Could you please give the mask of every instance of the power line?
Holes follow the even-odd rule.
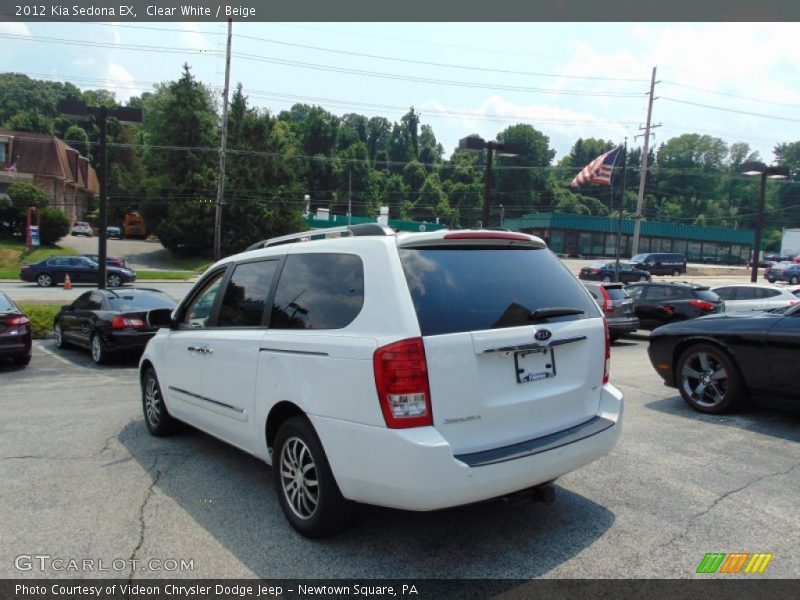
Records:
[[[765,99],[738,95],[726,92],[722,92],[705,88],[663,80],[659,84],[669,85],[720,96],[745,100],[756,102],[760,104],[769,104],[797,109],[797,103],[788,103]]]
[[[307,49],[331,53],[369,58],[402,63],[423,65],[453,69],[457,69],[504,74],[573,79],[624,82],[645,83],[647,79],[637,78],[630,78],[574,75],[512,70],[474,66],[468,65],[419,60],[356,52],[271,39],[241,34],[237,34],[237,37],[278,45]]]
[[[795,119],[771,115],[760,113],[756,113],[717,106],[699,103],[661,96],[658,99],[689,105],[727,112],[776,120],[788,122],[793,122],[800,123],[800,119]]]

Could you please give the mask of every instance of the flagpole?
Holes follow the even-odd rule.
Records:
[[[621,237],[622,233],[623,215],[625,186],[626,166],[627,144],[627,138],[625,136],[624,147],[622,154],[622,175],[621,190],[619,208],[615,249],[615,281],[619,283],[620,263]],[[614,170],[616,170],[616,163],[619,157],[615,161]],[[613,186],[612,189],[612,202],[613,200]],[[611,180],[613,183],[613,174]]]

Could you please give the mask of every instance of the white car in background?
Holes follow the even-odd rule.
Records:
[[[711,290],[725,300],[725,313],[740,312],[765,311],[784,308],[799,303],[800,299],[788,288],[797,286],[782,286],[767,284],[746,283],[719,286]]]

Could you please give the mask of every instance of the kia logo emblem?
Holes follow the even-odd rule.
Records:
[[[552,335],[550,331],[546,329],[537,330],[534,336],[536,340],[541,341],[546,341],[546,340],[550,339],[551,335]]]

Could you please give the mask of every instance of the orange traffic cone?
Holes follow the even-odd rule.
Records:
[[[71,290],[72,286],[70,278],[68,272],[65,277],[63,290]]]

